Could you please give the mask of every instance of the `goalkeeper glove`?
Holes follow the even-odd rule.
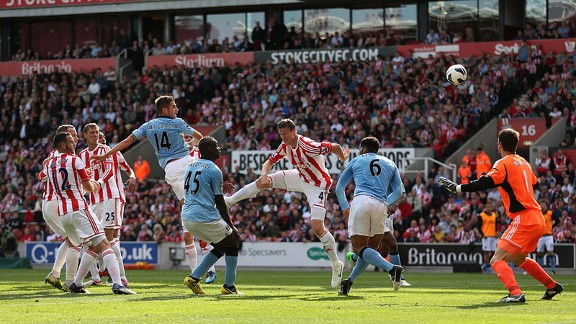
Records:
[[[453,193],[460,192],[458,187],[457,184],[452,181],[448,179],[443,177],[439,177],[437,181],[437,182],[439,186],[444,188],[450,192]]]

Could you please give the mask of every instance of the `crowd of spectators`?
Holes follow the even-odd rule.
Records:
[[[272,150],[281,142],[274,125],[281,118],[289,117],[296,121],[298,132],[313,139],[330,141],[357,147],[361,138],[369,135],[377,137],[384,147],[433,147],[438,160],[444,158],[492,118],[506,114],[552,118],[555,111],[569,119],[566,145],[572,145],[576,117],[573,80],[575,71],[573,56],[533,51],[525,63],[513,55],[469,57],[460,62],[469,68],[469,82],[455,89],[441,77],[447,66],[455,62],[452,57],[417,59],[399,57],[382,57],[370,62],[346,62],[297,65],[293,64],[247,64],[228,68],[158,69],[135,74],[132,78],[109,82],[102,72],[36,75],[1,81],[0,87],[0,231],[12,233],[18,240],[48,239],[55,237],[43,224],[40,210],[42,186],[34,180],[41,162],[51,150],[50,137],[60,124],[73,124],[79,131],[86,123],[97,122],[112,147],[141,124],[156,116],[153,101],[158,95],[171,94],[175,98],[182,117],[191,125],[225,125],[226,141],[220,145],[226,151],[247,149]],[[409,197],[394,217],[397,240],[402,241],[442,241],[441,230],[445,241],[466,243],[475,239],[475,217],[488,204],[500,211],[500,231],[508,224],[496,191],[476,193],[465,196],[450,196],[436,185],[434,180],[438,175],[448,176],[442,166],[412,179],[402,176]],[[244,241],[316,241],[309,225],[309,208],[303,195],[274,190],[261,192],[257,197],[232,206],[231,213]],[[181,241],[182,237],[179,213],[180,207],[166,183],[143,179],[134,194],[129,192],[121,238],[129,240]],[[555,230],[559,241],[573,241],[571,212],[576,208],[573,191],[565,198],[560,185],[552,186],[552,180],[544,177],[537,198],[546,200],[560,221]],[[342,246],[347,240],[346,225],[333,193],[328,196],[326,224]],[[252,170],[225,170],[225,177],[239,188],[257,177]],[[566,182],[574,186],[574,166],[567,162],[566,170],[553,176],[558,184]],[[78,150],[86,146],[81,139]]]
[[[354,32],[348,31],[317,32],[297,31],[294,26],[289,28],[271,18],[264,27],[257,20],[254,26],[242,35],[236,35],[221,38],[200,37],[196,39],[179,41],[169,40],[163,42],[150,33],[139,42],[131,38],[124,30],[120,30],[115,40],[108,44],[101,44],[96,41],[91,41],[73,45],[69,44],[64,49],[54,52],[40,53],[32,49],[17,49],[12,56],[12,61],[29,61],[45,59],[66,59],[99,58],[115,56],[126,49],[130,57],[139,62],[143,60],[143,55],[164,55],[255,51],[285,49],[296,49],[361,48],[391,46],[417,42],[412,39],[407,39],[390,29]],[[513,40],[524,40],[535,39],[567,38],[574,36],[574,28],[569,20],[556,23],[542,24],[534,26],[528,23],[524,29],[519,29]],[[471,27],[466,27],[463,32],[456,30],[450,31],[430,29],[422,41],[427,44],[444,44],[481,41]]]

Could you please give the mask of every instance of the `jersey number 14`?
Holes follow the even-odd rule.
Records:
[[[166,132],[162,132],[161,138],[159,143],[158,134],[154,132],[155,142],[158,152],[161,148],[165,147],[168,151],[169,150],[171,149],[171,145]]]

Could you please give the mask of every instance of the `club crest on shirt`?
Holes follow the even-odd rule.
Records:
[[[302,168],[304,169],[309,168],[311,167],[310,163],[306,162],[304,163],[299,164],[301,163],[299,163],[294,165],[295,168]]]

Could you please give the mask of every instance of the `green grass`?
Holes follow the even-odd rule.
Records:
[[[177,323],[205,322],[218,323],[309,323],[313,322],[356,323],[379,323],[383,322],[406,323],[491,323],[576,322],[574,289],[576,282],[576,275],[559,275],[555,278],[564,285],[566,291],[549,302],[540,300],[545,288],[529,276],[516,275],[527,300],[526,304],[499,304],[495,302],[508,293],[494,275],[433,273],[406,273],[407,278],[414,286],[394,292],[387,276],[380,272],[367,272],[358,278],[347,297],[337,295],[337,289],[329,288],[330,272],[270,272],[238,271],[237,286],[244,296],[219,296],[220,287],[223,283],[223,274],[220,270],[218,280],[213,285],[202,285],[209,295],[196,297],[182,283],[187,271],[129,271],[130,287],[139,295],[125,296],[113,295],[107,286],[90,288],[91,295],[77,295],[61,292],[42,282],[48,270],[0,270],[0,310],[2,323],[49,323],[53,322],[116,323]]]

